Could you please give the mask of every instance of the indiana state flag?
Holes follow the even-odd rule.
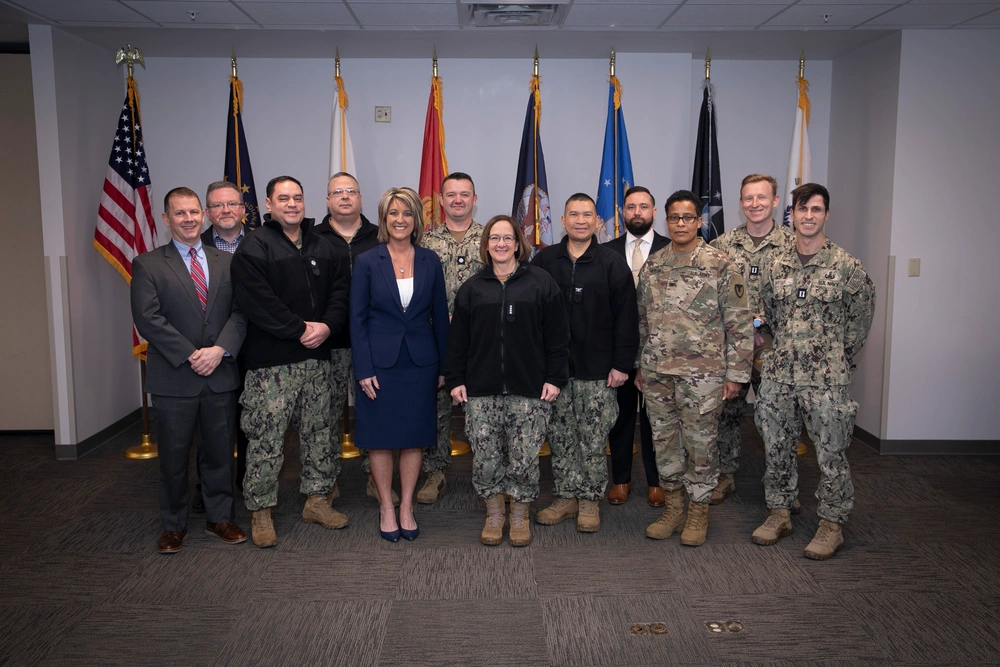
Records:
[[[623,111],[621,107],[621,86],[617,77],[612,76],[610,80],[608,110],[599,185],[596,203],[597,213],[602,222],[598,228],[599,242],[616,238],[625,232],[624,219],[622,210],[625,192],[634,182],[628,141]]]
[[[243,88],[242,82],[234,75],[231,79],[231,90],[227,129],[224,176],[224,180],[235,184],[242,194],[245,207],[244,223],[249,231],[261,226],[261,216],[255,189],[249,153],[243,128],[242,117]]]

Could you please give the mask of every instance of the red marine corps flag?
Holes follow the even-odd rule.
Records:
[[[433,58],[433,74],[425,125],[418,191],[422,201],[425,230],[433,228],[441,223],[441,187],[445,176],[449,173],[445,153],[445,136],[443,122],[443,104],[440,78],[438,74],[436,51]]]
[[[128,59],[127,93],[119,117],[102,191],[93,247],[130,283],[132,275],[132,261],[136,256],[153,248],[156,240],[156,231],[151,206],[150,178],[143,143],[140,121],[139,96],[132,74],[132,61],[144,62],[138,48],[129,54],[123,49],[118,52],[118,62]],[[133,355],[144,358],[146,345],[133,326]]]

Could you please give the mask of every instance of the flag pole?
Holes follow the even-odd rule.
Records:
[[[614,178],[613,187],[613,204],[614,226],[615,238],[619,237],[620,230],[619,223],[618,198],[619,187],[618,178],[619,150],[618,131],[618,123],[619,105],[617,100],[614,100],[613,107],[613,126],[614,137],[613,150],[613,174]],[[613,46],[610,56],[610,79],[613,86],[616,80],[615,73],[615,51]]]
[[[125,455],[126,459],[143,460],[158,457],[157,445],[152,442],[150,429],[148,403],[146,388],[146,360],[140,357],[141,385],[142,398],[141,403],[142,425],[141,444],[126,448]],[[133,74],[135,61],[145,67],[143,55],[139,49],[128,44],[116,52],[116,65],[126,64],[126,82],[130,92],[134,86]],[[129,96],[130,102],[133,97]]]
[[[533,141],[533,193],[532,197],[534,212],[534,244],[537,249],[541,242],[539,212],[540,214],[538,182],[537,147],[538,133],[540,122],[540,114],[538,108],[539,104],[536,104],[536,113],[534,114]],[[535,47],[533,66],[533,77],[537,87],[539,84],[539,59],[537,45]],[[534,93],[534,95],[540,96],[540,86]]]
[[[711,64],[711,60],[710,47],[706,49],[705,68],[705,79],[708,80],[710,79]]]
[[[799,78],[804,78],[804,67],[805,63],[804,54],[804,50],[800,51],[799,70]]]

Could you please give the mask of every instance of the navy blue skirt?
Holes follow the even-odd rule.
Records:
[[[359,389],[355,392],[356,406],[356,446],[365,449],[389,449],[428,448],[436,445],[436,399],[438,372],[438,364],[418,366],[414,364],[404,339],[401,346],[396,364],[389,368],[375,368],[376,379],[381,388],[376,391],[376,400],[371,400]]]

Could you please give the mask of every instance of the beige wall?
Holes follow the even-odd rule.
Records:
[[[3,240],[3,259],[0,264],[0,368],[3,400],[0,400],[0,430],[53,429],[53,401],[42,243],[42,233],[30,57],[25,54],[0,54],[0,90],[4,90],[4,102],[0,109],[0,176],[3,189],[0,195],[0,228]]]

